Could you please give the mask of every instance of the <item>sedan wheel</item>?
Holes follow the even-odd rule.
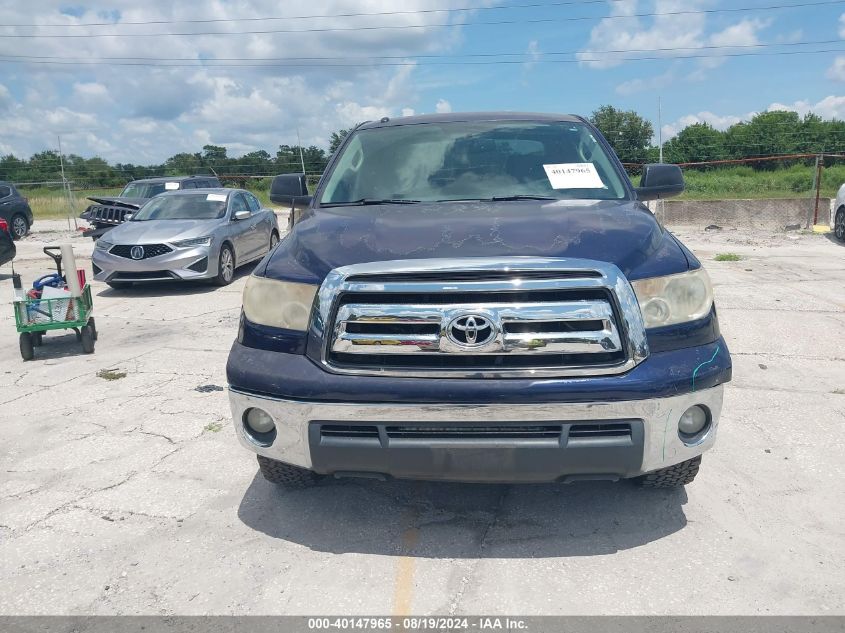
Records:
[[[231,248],[227,245],[223,245],[220,250],[218,270],[218,274],[215,280],[215,284],[222,286],[230,284],[234,280],[235,265],[234,256]]]
[[[840,210],[837,214],[835,221],[835,234],[836,238],[840,241],[845,241],[845,210]]]
[[[269,250],[271,251],[278,245],[279,241],[279,237],[277,233],[273,232],[271,235],[270,242],[270,246]]]
[[[18,214],[12,218],[11,229],[14,239],[22,239],[28,232],[29,227],[26,218],[23,216]]]

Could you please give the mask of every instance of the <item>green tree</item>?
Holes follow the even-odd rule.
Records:
[[[350,132],[352,128],[347,129],[341,129],[332,133],[330,139],[329,149],[328,153],[331,155],[337,150],[343,141]]]
[[[667,163],[682,163],[718,160],[725,158],[724,133],[715,129],[707,123],[696,123],[685,128],[664,145],[664,157]]]
[[[625,111],[619,110],[608,104],[600,107],[592,113],[590,120],[601,132],[607,139],[618,155],[621,161],[627,163],[638,163],[645,162],[654,132],[652,124],[634,111]]]

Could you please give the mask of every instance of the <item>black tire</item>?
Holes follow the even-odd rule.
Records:
[[[834,233],[837,240],[841,242],[845,242],[845,207],[841,207],[843,208],[838,209],[835,217],[834,228]]]
[[[273,250],[276,247],[280,240],[279,235],[274,229],[271,233],[269,250],[268,252]]]
[[[29,230],[29,224],[26,218],[23,214],[14,214],[10,220],[9,225],[10,232],[14,240],[19,240],[28,234]]]
[[[299,489],[308,487],[315,484],[321,477],[312,471],[280,462],[257,454],[258,463],[260,471],[263,477],[269,482],[290,489]]]
[[[88,324],[92,331],[93,336],[93,340],[96,342],[98,339],[98,332],[96,326],[95,320],[92,316],[91,318],[89,318]]]
[[[637,478],[637,483],[644,488],[673,488],[683,486],[692,482],[697,474],[701,463],[701,455],[691,459],[669,467],[652,472]]]
[[[93,331],[90,326],[86,325],[80,330],[80,339],[83,351],[86,354],[90,354],[94,352],[95,347]]]
[[[133,284],[130,282],[106,282],[109,287],[115,290],[121,290],[130,288]]]
[[[38,332],[36,333],[32,333],[32,341],[34,347],[38,347],[42,346],[44,333],[42,332]]]
[[[24,361],[28,361],[34,359],[34,350],[33,341],[31,333],[21,333],[19,339],[20,352]]]
[[[213,279],[214,284],[220,286],[227,286],[234,280],[236,265],[234,253],[231,247],[227,244],[222,244],[218,258],[218,273]]]

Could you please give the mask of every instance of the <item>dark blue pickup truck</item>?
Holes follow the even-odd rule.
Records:
[[[483,482],[538,482],[633,478],[647,487],[673,487],[693,481],[703,453],[714,444],[725,384],[731,379],[731,358],[720,333],[710,280],[696,257],[654,218],[642,202],[678,194],[684,187],[680,169],[669,165],[646,165],[639,188],[634,188],[609,144],[590,123],[576,116],[505,113],[420,116],[364,123],[352,132],[332,158],[313,196],[309,195],[302,174],[276,177],[270,197],[293,207],[296,219],[291,233],[260,263],[246,283],[239,332],[227,365],[231,405],[239,442],[257,454],[262,475],[275,484],[302,485],[325,475]]]

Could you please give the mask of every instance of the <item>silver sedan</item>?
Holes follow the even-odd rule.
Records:
[[[255,195],[243,190],[213,189],[171,191],[158,195],[145,204],[127,221],[113,229],[97,241],[92,259],[94,278],[116,288],[147,281],[209,279],[222,286],[232,282],[237,267],[260,259],[279,242],[279,233],[275,212],[262,207]]]

